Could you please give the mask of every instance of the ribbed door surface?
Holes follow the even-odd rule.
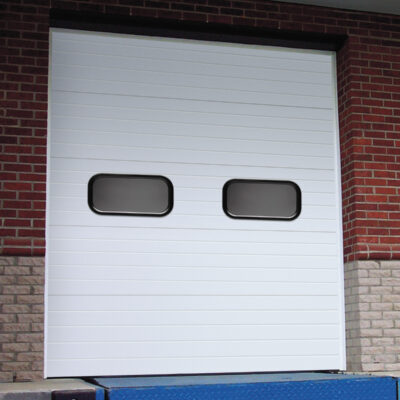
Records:
[[[47,243],[46,373],[48,377],[71,376],[165,374],[344,369],[343,302],[337,116],[335,77],[335,57],[333,53],[235,44],[85,32],[53,29],[51,33],[51,59]],[[174,196],[173,210],[165,217],[98,215],[88,207],[88,181],[98,173],[166,176],[173,184]],[[294,221],[234,219],[223,213],[222,188],[230,179],[277,180],[296,182],[301,191],[301,214]]]

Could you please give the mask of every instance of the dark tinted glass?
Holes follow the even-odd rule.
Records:
[[[224,185],[223,192],[223,207],[226,214],[231,217],[235,218],[278,219],[291,220],[296,218],[300,214],[301,204],[301,193],[299,188],[295,183],[287,181],[246,180],[235,179],[229,181]]]
[[[163,216],[167,214],[171,211],[173,203],[173,189],[172,184],[167,178],[160,176],[130,175],[99,174],[92,177],[89,183],[89,206],[95,212],[102,214],[146,215],[149,216]]]

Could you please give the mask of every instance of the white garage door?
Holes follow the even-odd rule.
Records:
[[[54,29],[51,34],[51,68],[47,248],[46,374],[50,377],[63,376],[128,375],[344,369],[345,365],[344,344],[341,213],[334,53],[223,43],[83,32]]]

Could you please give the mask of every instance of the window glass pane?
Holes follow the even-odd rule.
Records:
[[[171,211],[173,204],[173,190],[172,183],[166,178],[161,176],[129,175],[98,174],[92,177],[89,183],[89,206],[94,212],[102,214],[146,215],[151,216],[163,216],[167,214]]]
[[[276,219],[282,219],[289,220],[294,219],[300,214],[301,204],[301,194],[300,189],[294,182],[284,181],[250,180],[235,179],[229,181],[224,185],[223,192],[223,207],[226,214],[231,217],[236,218]]]

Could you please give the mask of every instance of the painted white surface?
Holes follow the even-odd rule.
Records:
[[[333,53],[159,38],[91,33],[56,29],[52,31],[50,114],[49,194],[47,256],[47,299],[46,370],[49,377],[66,376],[163,374],[344,369],[343,343],[342,270],[335,91]],[[167,176],[174,184],[174,208],[167,217],[102,216],[92,213],[87,204],[87,182],[96,173],[125,173]],[[295,221],[234,220],[224,214],[221,203],[223,183],[234,178],[289,180],[296,182],[302,190],[302,213]]]

